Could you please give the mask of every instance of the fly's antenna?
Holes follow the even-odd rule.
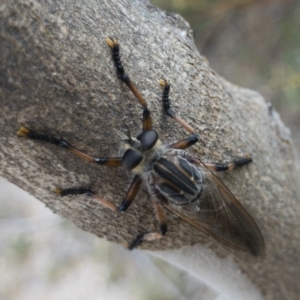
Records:
[[[127,135],[120,131],[116,129],[113,129],[117,135],[120,139],[119,141],[120,141],[125,144],[132,146],[133,145],[137,142],[135,138],[132,138],[129,128],[127,128]]]

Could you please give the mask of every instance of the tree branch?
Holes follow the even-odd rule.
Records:
[[[238,87],[228,82],[210,69],[208,63],[196,50],[188,24],[179,16],[166,14],[144,1],[108,0],[98,1],[7,1],[0,6],[0,78],[1,124],[0,165],[1,175],[33,195],[56,213],[72,221],[85,230],[114,242],[123,243],[130,241],[140,232],[157,230],[150,203],[147,198],[147,190],[142,191],[126,213],[111,212],[83,196],[59,198],[53,191],[54,187],[88,186],[116,204],[120,204],[132,177],[121,169],[110,169],[87,163],[54,146],[16,137],[16,133],[20,125],[62,137],[79,148],[94,156],[116,156],[123,153],[114,130],[122,131],[127,127],[134,136],[141,131],[142,109],[135,98],[116,77],[109,49],[104,39],[109,36],[117,37],[120,42],[122,57],[126,69],[147,101],[154,118],[153,123],[163,141],[177,141],[188,134],[161,113],[161,89],[158,83],[159,78],[167,78],[172,84],[171,95],[174,110],[200,133],[201,142],[190,151],[205,161],[229,161],[250,152],[255,162],[248,167],[230,173],[223,180],[258,223],[266,241],[266,257],[262,262],[252,265],[220,258],[215,253],[219,252],[218,247],[203,235],[172,215],[168,215],[169,232],[160,242],[142,244],[143,249],[160,250],[159,255],[184,267],[221,291],[232,299],[249,299],[260,298],[258,290],[268,299],[296,299],[299,292],[299,250],[300,246],[299,229],[299,180],[295,153],[289,132],[282,123],[277,113],[256,92]],[[200,243],[196,247],[181,248]],[[245,276],[241,276],[237,270],[242,270]]]

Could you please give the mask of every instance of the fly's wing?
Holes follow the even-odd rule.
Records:
[[[206,174],[206,195],[200,198],[197,211],[187,210],[180,208],[170,204],[164,204],[165,208],[173,213],[197,229],[211,236],[216,240],[229,247],[237,250],[250,253],[254,256],[264,256],[264,241],[258,226],[250,215],[237,200],[233,195],[215,175],[202,164],[201,165],[201,170]]]

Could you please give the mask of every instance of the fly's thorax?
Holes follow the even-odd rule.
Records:
[[[163,154],[166,150],[166,146],[161,144],[162,143],[157,143],[159,144],[155,147],[153,149],[141,152],[143,156],[143,160],[142,161],[136,168],[132,169],[132,173],[133,172],[140,175],[145,179],[147,179],[149,173],[153,168],[153,167],[156,162]]]
[[[148,177],[148,183],[151,189],[159,193],[175,205],[182,206],[188,205],[200,199],[203,191],[205,176],[203,172],[195,165],[191,161],[184,151],[180,150],[167,150],[160,158],[156,160]]]

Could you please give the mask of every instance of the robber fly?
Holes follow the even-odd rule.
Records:
[[[124,136],[123,141],[126,147],[123,157],[92,157],[77,149],[65,140],[56,138],[45,134],[36,132],[24,127],[20,128],[17,135],[52,143],[65,148],[74,154],[90,162],[109,167],[122,167],[136,174],[122,202],[119,206],[101,197],[92,191],[84,188],[55,189],[56,192],[62,196],[73,194],[85,194],[97,200],[105,207],[114,211],[124,211],[128,209],[144,182],[151,196],[154,209],[154,214],[159,224],[160,232],[142,233],[129,245],[129,249],[135,248],[144,241],[157,240],[166,234],[167,228],[165,209],[171,212],[195,228],[211,236],[219,242],[233,249],[249,253],[255,256],[262,256],[264,252],[264,241],[260,231],[254,220],[233,195],[215,175],[214,171],[224,171],[240,167],[253,161],[250,157],[242,158],[226,164],[212,163],[205,163],[189,154],[186,149],[198,142],[198,136],[192,127],[174,113],[170,106],[169,94],[170,90],[170,83],[163,78],[159,82],[163,89],[162,103],[165,114],[181,125],[189,132],[190,136],[170,145],[166,145],[161,142],[156,131],[152,127],[152,119],[146,102],[126,73],[121,62],[119,45],[116,39],[107,37],[106,41],[111,51],[118,78],[127,85],[143,108],[143,130],[136,138]]]

